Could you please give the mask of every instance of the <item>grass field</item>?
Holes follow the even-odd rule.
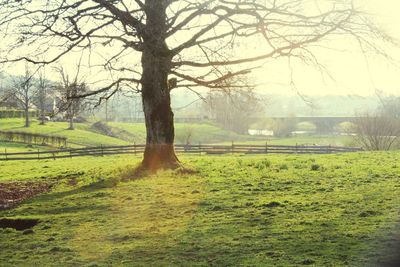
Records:
[[[254,137],[241,135],[228,131],[222,129],[218,127],[208,124],[203,123],[199,124],[193,124],[175,123],[176,138],[176,142],[184,144],[186,141],[185,135],[189,130],[192,134],[190,141],[195,144],[202,143],[217,143],[234,140],[237,141],[249,140],[253,140],[261,139]],[[111,122],[109,125],[118,129],[121,129],[125,131],[135,137],[137,143],[145,143],[146,133],[144,126],[144,124],[136,123],[126,123]]]
[[[0,119],[0,130],[20,131],[27,132],[44,134],[67,137],[68,139],[68,143],[72,146],[89,146],[112,145],[125,145],[130,144],[123,140],[96,133],[90,130],[90,123],[75,123],[76,130],[68,130],[68,122],[49,122],[44,125],[39,125],[39,122],[35,120],[32,120],[31,126],[28,128],[23,127],[23,121],[20,119]]]
[[[264,145],[267,143],[270,145],[317,145],[322,146],[326,145],[339,146],[358,146],[357,144],[351,136],[294,136],[292,137],[282,138],[266,137],[261,140],[252,140],[246,141],[248,140],[235,141],[235,143],[240,144],[253,144]],[[231,142],[220,142],[223,144],[231,144]]]
[[[61,122],[50,122],[43,126],[34,119],[30,128],[23,127],[23,119],[0,119],[0,130],[22,131],[67,137],[69,146],[74,147],[83,146],[118,145],[141,144],[145,143],[146,133],[144,124],[138,123],[131,123],[111,122],[107,124],[114,134],[114,137],[109,136],[93,128],[93,122],[83,123],[76,123],[76,129],[72,131],[67,129],[69,123]],[[311,144],[322,145],[352,146],[356,145],[351,137],[345,136],[301,136],[286,138],[256,137],[245,135],[241,135],[224,130],[216,126],[208,124],[191,124],[175,123],[176,133],[176,143],[186,143],[186,136],[188,131],[192,132],[191,144],[229,144],[233,141],[237,144],[264,144],[268,141],[268,144],[291,145],[313,145]],[[17,144],[12,146],[18,150],[23,150],[26,145],[19,145]],[[0,142],[0,151],[4,151],[7,146]]]
[[[26,132],[39,133],[67,137],[70,145],[74,146],[78,145],[88,146],[111,145],[125,145],[135,143],[145,143],[146,135],[145,125],[141,123],[125,123],[111,122],[106,124],[116,133],[116,137],[110,137],[100,132],[92,127],[93,122],[83,123],[75,123],[76,129],[72,131],[67,129],[69,123],[59,122],[48,122],[45,126],[41,125],[35,120],[32,121],[31,127],[27,128],[23,127],[23,121],[20,119],[0,119],[0,130],[22,131]],[[178,143],[185,143],[186,140],[184,136],[186,131],[190,128],[193,133],[192,140],[193,143],[216,143],[229,140],[257,140],[255,137],[239,135],[208,124],[190,124],[176,123],[176,138]]]
[[[374,153],[364,153],[318,156],[231,156],[227,157],[209,156],[182,157],[183,163],[197,172],[163,171],[133,180],[132,170],[141,157],[123,156],[97,157],[34,162],[0,162],[0,182],[21,181],[50,182],[54,184],[52,191],[25,202],[15,209],[0,212],[0,218],[40,218],[40,222],[30,233],[0,228],[0,266],[200,266],[303,266],[373,266],[373,262],[385,259],[390,252],[400,207],[400,152]]]
[[[7,150],[7,153],[18,152],[35,152],[39,150],[47,150],[50,148],[46,146],[43,146],[29,145],[21,143],[3,142],[0,141],[0,153],[5,153]]]

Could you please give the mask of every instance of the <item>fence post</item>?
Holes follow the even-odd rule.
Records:
[[[268,154],[268,142],[266,142],[265,145],[265,154]]]
[[[329,144],[328,150],[328,154],[331,154],[332,152],[331,144]]]
[[[102,143],[101,145],[101,155],[103,158],[104,155],[104,151]]]
[[[137,153],[136,148],[136,142],[134,142],[134,155],[138,154]]]
[[[199,150],[199,154],[200,156],[202,152],[201,149],[201,145],[200,141],[198,146]]]
[[[298,144],[296,142],[296,146],[295,149],[297,155],[298,153]]]

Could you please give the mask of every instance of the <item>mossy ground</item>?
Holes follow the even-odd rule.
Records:
[[[361,153],[319,156],[305,155],[281,156],[245,156],[235,155],[227,157],[205,156],[181,157],[184,165],[198,172],[190,174],[180,171],[162,171],[139,178],[133,176],[133,169],[140,162],[140,157],[122,156],[83,158],[34,162],[0,162],[0,182],[20,180],[50,181],[56,185],[52,191],[25,202],[15,209],[0,212],[0,217],[15,218],[35,218],[41,221],[31,232],[25,233],[11,229],[0,229],[0,266],[183,266],[298,266],[302,265],[321,266],[368,266],[385,258],[396,230],[400,206],[400,152],[383,153]]]

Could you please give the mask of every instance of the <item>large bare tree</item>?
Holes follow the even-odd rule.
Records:
[[[221,88],[222,81],[246,73],[258,63],[279,57],[296,58],[321,67],[316,57],[312,46],[318,43],[323,46],[334,40],[348,41],[347,37],[353,38],[363,46],[363,50],[369,48],[377,50],[372,39],[386,37],[370,23],[366,17],[355,9],[351,0],[327,0],[315,1],[293,0],[122,0],[0,0],[0,28],[6,48],[0,55],[0,62],[13,62],[25,60],[37,64],[51,64],[72,53],[86,51],[90,54],[97,52],[105,60],[101,63],[109,73],[113,81],[86,95],[103,94],[102,100],[125,86],[141,92],[147,132],[147,143],[142,164],[144,168],[154,169],[180,165],[174,151],[174,135],[173,114],[170,104],[170,91],[177,86],[194,90],[202,87]],[[257,49],[244,49],[244,44],[260,43]]]

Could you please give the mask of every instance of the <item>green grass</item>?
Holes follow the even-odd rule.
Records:
[[[65,122],[49,122],[44,125],[39,125],[39,121],[33,120],[29,128],[23,127],[23,119],[0,119],[0,130],[24,131],[25,132],[37,133],[67,137],[70,146],[89,146],[112,145],[126,145],[134,143],[145,143],[146,137],[146,131],[144,123],[132,123],[110,122],[108,124],[118,136],[114,137],[107,136],[92,128],[92,122],[75,124],[76,129],[72,131],[67,129],[69,124]],[[258,139],[250,136],[239,135],[234,133],[209,124],[193,124],[175,123],[176,133],[176,143],[186,143],[185,136],[189,128],[193,133],[191,140],[192,144],[205,143],[216,143],[234,140],[256,140]]]
[[[192,132],[192,135],[189,141],[193,144],[203,143],[204,144],[217,143],[234,140],[238,141],[247,140],[257,140],[261,138],[258,138],[244,135],[240,135],[230,131],[224,130],[216,126],[209,124],[202,123],[198,124],[175,123],[176,141],[178,143],[183,144],[186,142],[186,138],[188,131]],[[133,136],[133,140],[137,143],[144,143],[146,138],[146,131],[143,124],[139,123],[129,123],[111,122],[107,124],[115,128],[123,130]]]
[[[133,123],[109,122],[108,124],[116,135],[118,137],[113,137],[107,136],[92,128],[93,122],[83,123],[75,123],[76,129],[72,131],[67,129],[69,124],[65,122],[48,122],[45,126],[41,125],[35,120],[32,121],[32,125],[28,128],[23,128],[23,119],[0,119],[0,130],[24,131],[28,132],[62,136],[67,137],[69,145],[73,147],[80,146],[121,145],[126,145],[135,143],[140,144],[145,143],[146,135],[145,127],[143,123]],[[210,124],[195,124],[175,123],[176,135],[176,143],[185,144],[188,131],[193,132],[190,141],[193,144],[229,144],[233,141],[237,144],[264,144],[268,141],[268,144],[291,145],[310,145],[314,144],[319,145],[356,146],[352,137],[346,136],[301,136],[286,138],[256,137],[247,135],[240,135],[220,128]]]
[[[267,143],[271,145],[318,145],[322,146],[326,145],[339,146],[357,146],[356,142],[355,142],[353,137],[349,136],[292,136],[294,137],[280,138],[268,137],[260,138],[261,140],[240,141],[234,143],[247,144],[261,144],[263,145]],[[222,142],[226,144],[231,144],[231,142]]]
[[[14,152],[35,152],[39,150],[47,150],[50,148],[46,146],[29,145],[22,143],[2,142],[0,140],[0,153],[5,153],[7,150],[7,153]]]
[[[400,206],[400,152],[395,152],[314,156],[310,155],[288,156],[206,156],[180,157],[185,165],[197,170],[198,174],[186,174],[179,171],[164,171],[139,179],[129,180],[133,167],[140,161],[140,157],[124,156],[96,157],[34,162],[0,162],[0,181],[29,180],[56,182],[53,191],[25,202],[14,210],[0,211],[0,217],[19,218],[39,218],[42,222],[33,228],[34,233],[25,235],[21,232],[8,229],[0,230],[0,261],[2,266],[182,266],[296,266],[308,264],[314,266],[365,266],[385,256],[387,243],[392,237]],[[76,179],[77,185],[69,184],[70,179]]]
[[[293,136],[295,137],[278,139],[272,139],[268,140],[268,143],[274,144],[287,145],[321,145],[344,146],[356,146],[353,137],[349,136]]]
[[[33,133],[37,133],[44,134],[67,137],[68,142],[70,146],[89,146],[112,145],[128,145],[129,143],[123,140],[96,133],[90,130],[91,123],[75,123],[76,130],[67,130],[69,126],[67,122],[49,122],[44,125],[39,125],[39,122],[35,120],[32,120],[31,126],[28,128],[23,127],[23,123],[22,119],[2,119],[0,122],[0,130],[21,131]]]

